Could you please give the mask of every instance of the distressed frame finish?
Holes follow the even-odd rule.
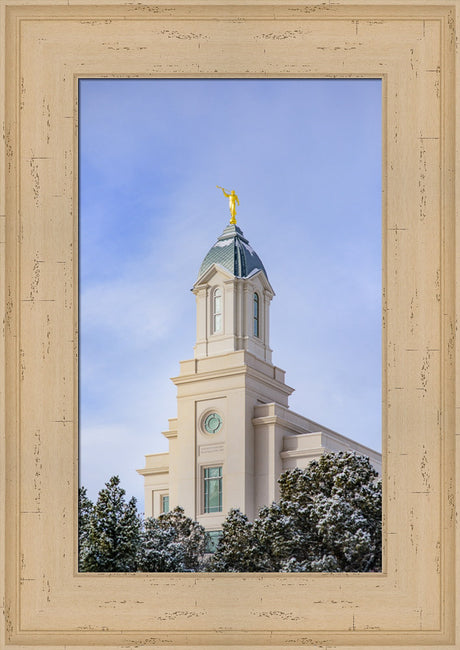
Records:
[[[155,645],[209,647],[389,646],[442,648],[456,643],[455,590],[459,575],[455,568],[455,396],[455,221],[454,190],[456,2],[323,4],[234,0],[233,4],[189,2],[123,4],[3,0],[1,7],[5,65],[1,80],[6,96],[2,148],[5,164],[5,192],[1,191],[2,255],[2,299],[5,305],[5,391],[0,394],[6,415],[1,457],[5,460],[2,489],[4,580],[2,647],[103,646]],[[383,286],[384,569],[382,574],[77,574],[77,196],[77,89],[80,76],[91,77],[381,77],[383,81]]]

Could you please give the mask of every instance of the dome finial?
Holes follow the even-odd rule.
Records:
[[[237,195],[234,190],[228,193],[224,188],[220,186],[216,186],[217,188],[222,189],[223,193],[229,200],[229,205],[231,217],[230,224],[235,225],[237,224],[236,217],[236,202],[239,206],[239,200]]]

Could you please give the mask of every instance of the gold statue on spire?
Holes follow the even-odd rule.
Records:
[[[229,200],[229,205],[231,217],[230,224],[235,225],[236,223],[236,203],[240,204],[237,196],[234,190],[228,193],[224,188],[220,186],[216,186],[217,188],[222,189],[223,193]]]

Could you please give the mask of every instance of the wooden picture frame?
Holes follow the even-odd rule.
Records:
[[[2,648],[75,645],[82,648],[151,645],[206,647],[452,647],[458,639],[455,599],[459,576],[455,555],[456,393],[455,232],[455,80],[456,1],[407,3],[371,2],[322,4],[234,0],[232,4],[216,2],[94,3],[6,0],[1,3],[3,63],[1,82],[5,97],[2,148],[4,167],[0,197],[2,271],[1,297],[5,312],[1,404],[5,414],[2,442],[2,555],[4,559]],[[77,241],[78,177],[77,78],[82,77],[380,77],[383,81],[383,349],[384,569],[376,574],[77,574],[78,397],[77,390],[78,293]]]

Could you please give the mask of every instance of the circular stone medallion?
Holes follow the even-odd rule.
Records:
[[[215,434],[221,429],[223,422],[222,418],[219,414],[214,412],[209,414],[206,418],[204,422],[204,427],[206,432],[210,434]]]

